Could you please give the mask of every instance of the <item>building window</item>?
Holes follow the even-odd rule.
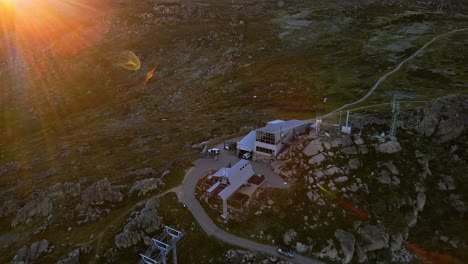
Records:
[[[275,134],[265,132],[261,131],[257,131],[256,136],[256,141],[268,144],[275,145]]]
[[[268,154],[273,154],[274,152],[274,150],[261,147],[257,146],[256,147],[256,151],[259,152],[265,153]]]

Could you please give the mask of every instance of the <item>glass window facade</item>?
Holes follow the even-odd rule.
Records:
[[[273,154],[274,150],[269,149],[257,146],[256,147],[256,151],[261,152],[268,154]]]
[[[257,131],[256,136],[256,141],[268,144],[275,145],[275,135],[271,133],[261,131]]]

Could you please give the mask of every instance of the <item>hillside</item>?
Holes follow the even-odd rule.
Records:
[[[199,154],[201,142],[239,136],[276,118],[310,119],[362,97],[382,74],[412,54],[433,37],[457,29],[468,27],[467,13],[468,7],[464,1],[380,1],[364,0],[342,1],[194,1],[190,0],[114,1],[16,1],[14,9],[0,0],[0,225],[0,262],[21,261],[52,263],[70,257],[84,263],[137,262],[139,253],[146,249],[150,238],[160,233],[164,224],[189,231],[179,250],[181,263],[206,263],[210,260],[223,262],[230,247],[205,235],[190,214],[176,199],[171,189],[180,184],[185,171]],[[465,233],[456,238],[449,228],[467,222],[452,211],[453,222],[437,222],[450,206],[429,217],[428,208],[440,208],[430,202],[427,184],[437,189],[440,180],[450,188],[444,177],[451,176],[456,187],[451,200],[443,203],[464,203],[464,180],[456,176],[458,170],[466,169],[466,130],[449,130],[439,121],[436,131],[432,130],[433,118],[418,122],[427,112],[421,111],[403,118],[401,129],[418,135],[416,143],[409,132],[403,132],[399,140],[408,163],[389,154],[378,160],[369,152],[370,167],[363,166],[362,160],[352,165],[368,186],[369,173],[385,171],[392,178],[391,163],[398,171],[401,186],[415,184],[420,178],[405,182],[403,176],[411,174],[410,168],[428,168],[435,177],[421,189],[411,191],[401,197],[387,197],[402,205],[405,215],[388,224],[386,215],[394,213],[383,204],[379,195],[368,197],[373,221],[381,217],[385,224],[401,233],[405,217],[415,217],[413,202],[419,193],[425,193],[427,200],[425,209],[417,210],[420,220],[410,233],[418,237],[414,242],[429,241],[424,220],[435,224],[441,236],[448,237],[443,250],[459,258],[466,256],[450,246],[453,240],[466,241]],[[441,38],[385,82],[363,105],[385,103],[396,93],[402,100],[416,101],[407,107],[414,108],[425,101],[451,94],[466,94],[466,31]],[[380,125],[361,123],[363,134],[374,135],[375,130],[382,133],[387,120]],[[317,192],[300,189],[292,194],[302,199],[311,192],[313,201]],[[308,178],[298,177],[297,181],[303,185]],[[450,192],[437,191],[443,199]],[[376,188],[384,193],[389,184]],[[147,74],[153,69],[155,74],[147,81]],[[344,164],[345,157],[332,158]],[[437,161],[439,151],[447,155]],[[322,235],[329,238],[333,228]],[[436,246],[414,243],[429,248]],[[422,153],[418,160],[416,150]]]

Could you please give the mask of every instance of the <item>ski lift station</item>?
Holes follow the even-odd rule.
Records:
[[[265,177],[261,176],[255,174],[252,164],[248,160],[242,159],[232,166],[222,168],[210,176],[209,178],[214,184],[205,192],[205,199],[212,197],[217,197],[222,203],[223,212],[221,217],[226,218],[228,217],[228,200],[233,197],[236,193],[240,193],[245,197],[250,197],[255,191],[264,181]]]
[[[305,132],[309,125],[308,122],[297,120],[290,120],[286,121],[280,120],[275,120],[267,123],[266,126],[252,131],[237,143],[237,151],[238,157],[242,157],[245,153],[249,153],[253,154],[254,159],[264,157],[275,157],[288,145],[290,145],[297,136]]]

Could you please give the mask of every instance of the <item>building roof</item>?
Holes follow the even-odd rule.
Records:
[[[237,145],[237,149],[239,149],[251,152],[254,151],[254,145],[256,137],[255,129],[248,134],[240,141],[239,141]]]
[[[212,175],[212,176],[219,177],[228,177],[229,168],[221,168],[221,169],[217,171],[217,172]]]
[[[252,167],[251,163],[247,160],[242,159],[230,168],[222,168],[227,170],[227,176],[229,183],[227,187],[218,194],[222,200],[226,200],[236,192],[243,184],[247,182],[249,178],[255,174]]]
[[[282,131],[286,131],[300,126],[308,124],[309,123],[304,121],[298,120],[290,120],[282,122],[275,122],[279,120],[275,120],[275,121],[270,122],[269,121],[265,127],[257,129],[257,131],[267,132],[270,133],[274,133]]]

